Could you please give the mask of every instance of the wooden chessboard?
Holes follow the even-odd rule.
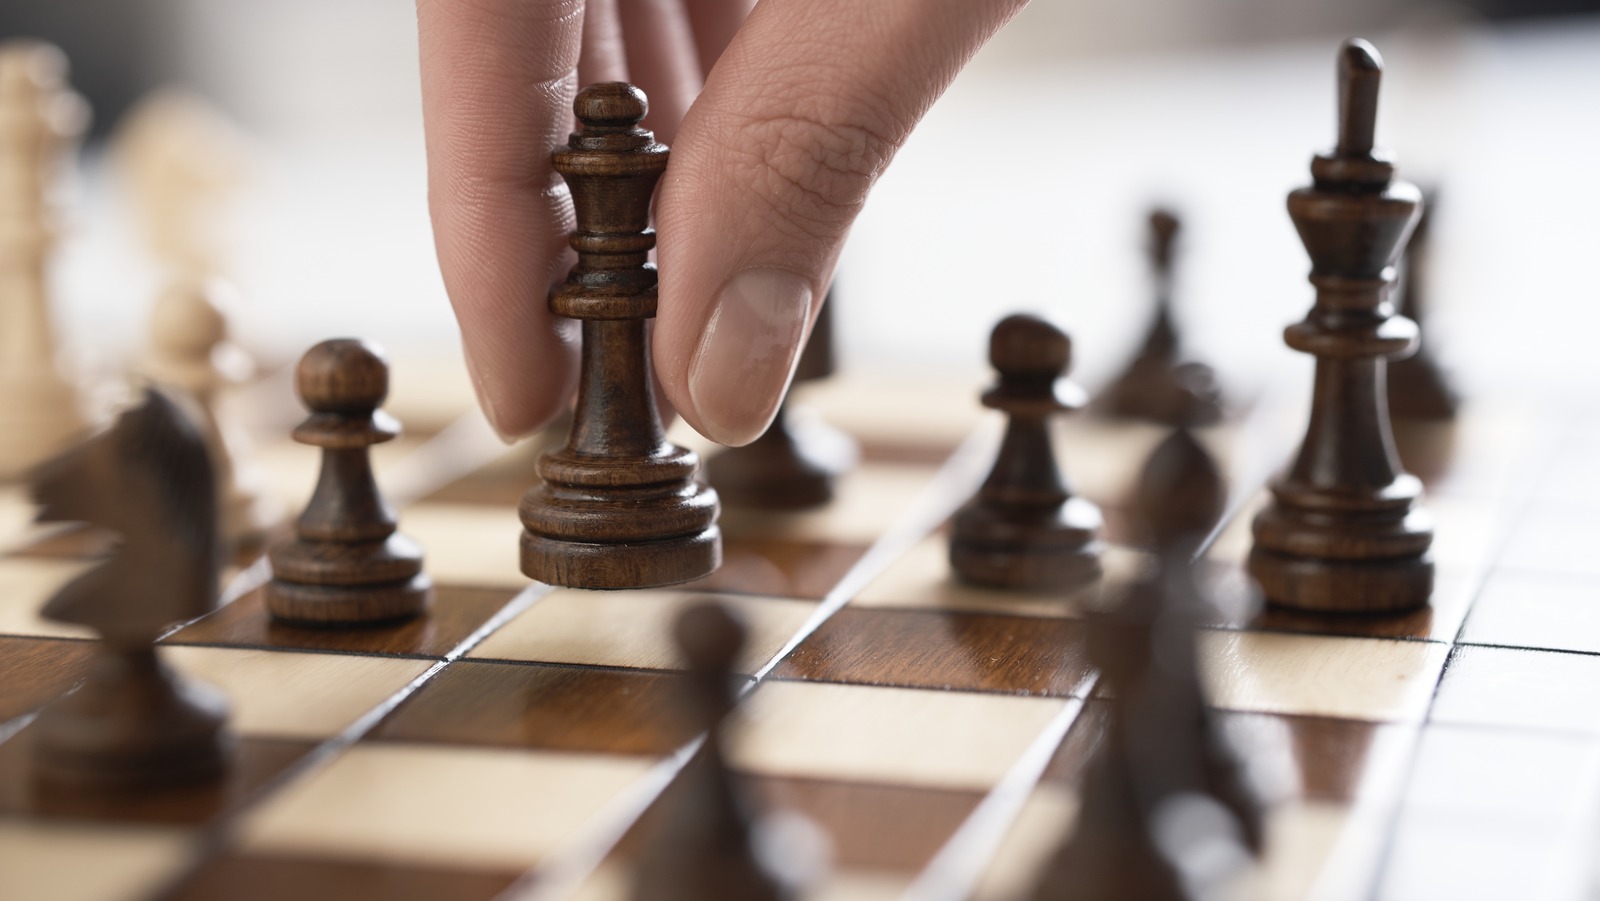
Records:
[[[752,634],[741,668],[751,679],[732,759],[764,797],[807,816],[831,839],[833,874],[815,898],[1012,898],[1071,817],[1075,783],[1106,721],[1078,617],[1085,599],[1003,594],[952,584],[943,557],[942,523],[982,478],[998,430],[973,401],[979,380],[843,377],[808,388],[811,408],[860,439],[864,460],[827,509],[793,515],[725,511],[726,562],[719,574],[686,589],[599,593],[531,586],[518,570],[516,502],[532,478],[530,449],[503,450],[472,413],[466,388],[407,410],[405,359],[397,359],[393,404],[412,433],[379,456],[379,479],[402,508],[402,529],[425,545],[439,600],[429,618],[384,630],[312,631],[270,625],[261,606],[262,565],[235,574],[222,608],[164,639],[167,660],[229,694],[240,742],[227,780],[215,788],[89,804],[36,795],[26,777],[31,714],[74,685],[90,649],[84,634],[36,616],[52,589],[84,564],[84,541],[26,531],[27,507],[17,495],[0,496],[0,528],[20,550],[0,561],[0,896],[9,899],[369,899],[621,898],[648,813],[694,739],[673,712],[679,669],[668,626],[673,612],[694,596],[714,592],[746,618]],[[1268,859],[1243,898],[1558,897],[1581,873],[1600,770],[1600,718],[1591,699],[1600,682],[1599,527],[1587,513],[1600,501],[1600,429],[1485,398],[1454,426],[1405,432],[1410,463],[1431,481],[1440,585],[1433,609],[1403,617],[1328,619],[1256,611],[1239,570],[1259,483],[1236,485],[1242,500],[1210,552],[1227,620],[1202,633],[1210,696],[1280,799],[1270,819]],[[1080,421],[1063,427],[1062,457],[1075,487],[1107,510],[1111,586],[1133,570],[1118,507],[1159,429]],[[310,491],[315,455],[261,432],[257,456],[291,504]],[[1247,457],[1252,430],[1232,422],[1203,436],[1226,463]]]

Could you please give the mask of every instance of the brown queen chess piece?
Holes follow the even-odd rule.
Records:
[[[648,110],[644,93],[624,83],[603,83],[580,90],[573,107],[581,127],[552,161],[569,186],[578,222],[570,242],[579,259],[548,301],[554,315],[582,320],[582,352],[576,412],[567,446],[541,456],[537,466],[541,481],[529,490],[520,504],[522,572],[548,584],[597,589],[641,588],[681,583],[709,575],[722,562],[717,493],[697,481],[698,455],[668,442],[654,402],[646,324],[656,313],[657,273],[647,259],[656,237],[649,225],[650,197],[668,161],[668,149],[638,125]]]
[[[1341,48],[1339,58],[1339,140],[1336,152],[1312,160],[1313,186],[1289,194],[1288,210],[1312,259],[1316,302],[1307,317],[1284,332],[1289,347],[1316,356],[1315,391],[1309,428],[1292,469],[1272,485],[1273,503],[1256,517],[1249,570],[1269,602],[1298,609],[1325,611],[1398,611],[1426,605],[1432,592],[1431,521],[1420,504],[1421,482],[1403,470],[1397,458],[1385,394],[1386,361],[1414,351],[1418,340],[1416,324],[1395,314],[1388,297],[1395,280],[1394,263],[1416,221],[1422,196],[1415,186],[1394,179],[1394,165],[1372,148],[1382,61],[1370,43],[1350,39]]]
[[[356,339],[335,339],[320,343],[306,353],[296,369],[298,394],[312,414],[292,434],[297,441],[322,448],[322,468],[311,500],[295,524],[297,538],[270,551],[273,578],[266,588],[266,607],[275,619],[303,626],[361,626],[391,623],[416,616],[430,605],[433,592],[430,578],[422,572],[423,553],[417,544],[398,532],[395,514],[380,493],[371,468],[370,447],[399,436],[400,424],[378,408],[388,393],[388,366],[377,347]]]
[[[216,605],[221,558],[216,484],[206,442],[195,422],[159,389],[149,389],[142,404],[123,413],[113,427],[39,467],[32,482],[41,521],[87,523],[112,531],[120,538],[112,557],[62,587],[41,611],[47,618],[93,628],[101,637],[81,688],[43,709],[33,725],[33,775],[40,786],[51,792],[139,791],[205,782],[222,775],[232,743],[224,697],[213,688],[185,678],[160,660],[154,641],[171,625],[206,614]]]
[[[997,324],[991,335],[990,360],[999,375],[998,384],[984,393],[983,404],[1008,414],[1007,428],[991,472],[975,496],[955,514],[949,548],[951,568],[962,580],[976,584],[1026,590],[1068,590],[1087,585],[1099,577],[1101,512],[1094,504],[1071,494],[1057,464],[1048,424],[1051,417],[1081,408],[1084,401],[1082,389],[1062,378],[1071,364],[1071,344],[1067,335],[1045,320],[1029,315],[1011,315]]]

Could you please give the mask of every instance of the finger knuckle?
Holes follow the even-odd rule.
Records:
[[[736,132],[735,146],[749,169],[749,183],[764,201],[785,214],[784,221],[814,237],[834,237],[849,226],[899,143],[886,129],[866,115],[831,115],[820,110],[793,109],[783,114],[746,118]]]

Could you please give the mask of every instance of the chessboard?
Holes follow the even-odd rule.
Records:
[[[712,595],[741,614],[750,630],[732,761],[760,797],[817,825],[831,873],[811,898],[1015,898],[1072,816],[1080,772],[1100,739],[1109,704],[1084,651],[1083,599],[979,589],[953,582],[945,555],[947,519],[983,478],[999,434],[997,416],[972,402],[984,380],[850,371],[800,388],[802,407],[856,437],[862,458],[826,507],[799,513],[724,511],[725,563],[712,578],[675,589],[593,593],[529,583],[517,567],[517,501],[532,482],[537,441],[507,450],[483,426],[462,383],[454,420],[439,385],[418,411],[406,410],[407,371],[449,366],[396,357],[393,410],[411,430],[378,458],[377,475],[400,509],[401,528],[423,545],[438,594],[430,615],[385,629],[309,630],[273,624],[262,606],[266,566],[241,560],[218,611],[174,629],[160,641],[164,660],[228,694],[240,738],[226,779],[209,787],[121,799],[58,798],[29,787],[30,722],[38,710],[75,685],[91,649],[87,633],[39,618],[37,609],[95,548],[71,532],[22,532],[21,499],[7,499],[13,549],[0,568],[0,897],[24,899],[620,898],[652,815],[698,737],[673,711],[682,665],[669,637],[673,614],[694,598]],[[1264,406],[1200,433],[1234,479],[1235,503],[1210,548],[1211,580],[1227,614],[1200,634],[1208,696],[1277,796],[1268,820],[1268,851],[1249,898],[1553,897],[1584,880],[1600,752],[1587,686],[1600,684],[1588,507],[1600,499],[1588,462],[1600,444],[1596,419],[1480,396],[1453,423],[1400,428],[1401,452],[1427,482],[1437,522],[1438,589],[1431,608],[1398,617],[1326,617],[1260,609],[1240,568],[1264,477],[1255,436],[1299,415]],[[1057,447],[1074,488],[1107,511],[1107,585],[1137,569],[1121,513],[1140,463],[1165,430],[1077,416],[1062,424]],[[276,413],[252,428],[270,480],[296,505],[310,492],[314,449],[284,445]],[[293,410],[286,379],[251,387]]]

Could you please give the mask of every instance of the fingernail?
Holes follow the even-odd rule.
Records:
[[[766,269],[740,271],[723,287],[689,367],[688,391],[708,438],[726,445],[743,445],[757,438],[769,425],[792,375],[811,307],[812,291],[808,281],[790,272]]]

